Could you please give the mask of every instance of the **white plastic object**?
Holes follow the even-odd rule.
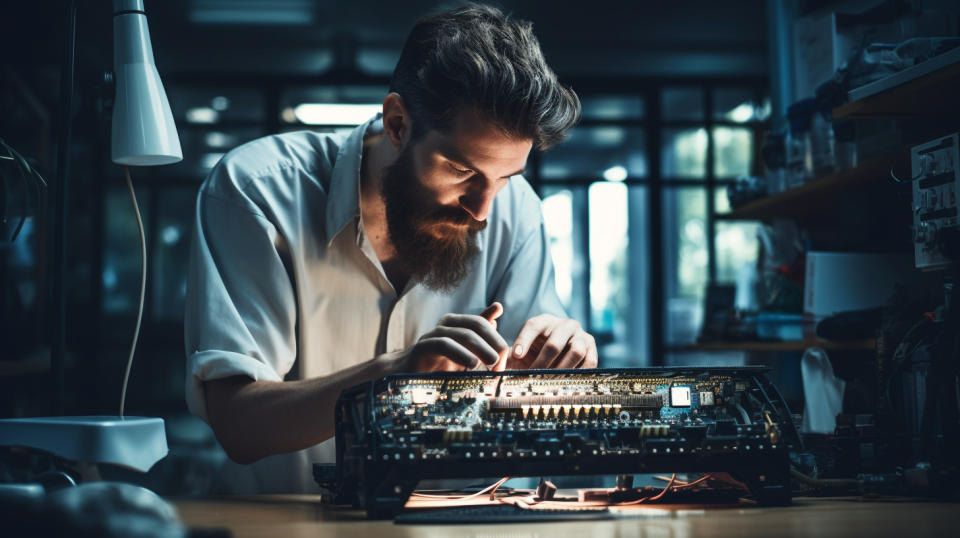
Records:
[[[26,447],[51,453],[71,461],[112,464],[146,472],[168,453],[163,419],[148,417],[79,416],[0,419],[0,446],[13,446]]]
[[[176,163],[182,160],[182,152],[174,120],[164,88],[155,65],[150,36],[142,0],[115,0],[113,21],[114,37],[114,65],[115,97],[112,121],[112,135],[111,150],[113,162],[121,165],[150,166]]]

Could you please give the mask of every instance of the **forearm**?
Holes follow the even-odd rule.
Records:
[[[218,439],[231,459],[240,463],[251,463],[267,456],[304,449],[331,438],[335,432],[334,413],[335,404],[342,390],[387,374],[397,369],[399,357],[394,354],[386,354],[328,376],[288,382],[254,381],[244,376],[237,376],[204,382],[209,421]]]

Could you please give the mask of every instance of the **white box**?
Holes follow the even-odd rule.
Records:
[[[794,51],[794,98],[798,100],[814,96],[817,86],[832,78],[835,71],[845,63],[856,43],[852,36],[839,32],[836,23],[836,14],[832,12],[820,15],[810,15],[797,18],[793,25]]]
[[[811,251],[806,253],[806,263],[804,293],[804,314],[816,320],[844,311],[857,310],[883,306],[894,292],[896,283],[909,283],[917,274],[913,267],[912,255],[904,254],[821,252]]]

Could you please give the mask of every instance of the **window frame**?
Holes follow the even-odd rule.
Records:
[[[647,175],[641,178],[629,177],[619,183],[630,186],[647,186],[646,207],[639,209],[647,213],[648,233],[646,238],[649,256],[646,261],[647,281],[650,305],[645,327],[648,339],[646,349],[633,354],[634,366],[662,366],[667,364],[667,354],[683,351],[686,345],[668,345],[665,325],[667,293],[675,276],[667,274],[665,261],[668,254],[664,249],[664,216],[663,191],[697,187],[706,193],[706,217],[708,284],[717,281],[715,189],[735,182],[735,178],[717,177],[714,132],[715,127],[747,128],[751,135],[750,175],[760,172],[759,143],[767,122],[760,120],[739,122],[715,118],[714,94],[717,89],[747,89],[754,102],[762,104],[769,91],[769,83],[764,77],[739,77],[735,78],[702,78],[605,79],[573,80],[571,85],[582,98],[598,95],[640,95],[644,101],[644,116],[640,119],[583,119],[577,127],[611,126],[616,127],[638,127],[644,129]],[[704,128],[707,135],[704,178],[678,177],[665,178],[662,174],[661,150],[664,130],[678,127]],[[663,118],[662,93],[666,88],[697,88],[702,90],[703,120],[667,120]],[[542,156],[538,151],[528,179],[541,196],[545,186],[583,187],[588,193],[591,184],[608,181],[602,178],[578,177],[545,180],[540,176]],[[590,284],[591,269],[589,261],[589,202],[586,208],[584,251],[574,255],[588,256],[582,283],[587,305],[591,305]],[[581,322],[590,332],[591,318],[589,311]],[[628,218],[639,210],[628,205]],[[631,286],[631,302],[638,295]]]

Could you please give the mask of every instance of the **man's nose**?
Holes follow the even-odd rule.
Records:
[[[488,217],[493,200],[497,192],[492,183],[484,180],[483,185],[478,185],[463,195],[459,199],[461,207],[477,221],[483,221]]]

